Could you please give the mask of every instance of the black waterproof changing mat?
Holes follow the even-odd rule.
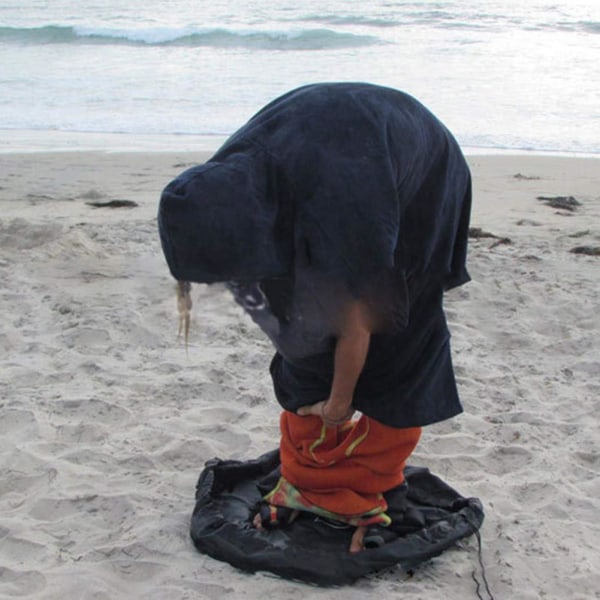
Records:
[[[242,461],[213,459],[207,462],[198,480],[195,505],[191,526],[191,537],[198,550],[243,570],[251,572],[267,571],[285,578],[300,580],[321,585],[338,585],[347,584],[366,574],[395,565],[407,570],[441,553],[461,539],[470,536],[480,528],[484,517],[481,502],[475,498],[465,498],[425,468],[407,467],[405,473],[407,487],[399,494],[385,495],[395,526],[370,532],[366,539],[367,549],[352,555],[348,549],[354,528],[326,520],[305,512],[287,528],[258,532],[250,523],[263,494],[274,486],[279,476],[279,454],[276,449],[254,460]]]

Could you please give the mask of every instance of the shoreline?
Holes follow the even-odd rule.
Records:
[[[56,131],[48,130],[14,130],[0,129],[0,133],[3,137],[3,143],[0,147],[0,155],[11,154],[65,153],[83,152],[120,153],[160,153],[202,152],[212,155],[232,134],[146,134]],[[490,147],[465,146],[461,146],[464,156],[534,156],[576,158],[600,158],[600,152],[562,151],[543,149]]]

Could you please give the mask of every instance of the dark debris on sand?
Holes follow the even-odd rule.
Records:
[[[469,238],[479,239],[484,238],[489,238],[497,240],[490,246],[490,249],[495,247],[501,244],[512,244],[511,238],[498,236],[490,232],[485,231],[481,228],[477,227],[470,227],[469,230]]]
[[[104,202],[87,202],[86,204],[93,207],[98,208],[131,208],[139,206],[137,202],[129,200],[117,199]]]
[[[178,169],[192,167],[197,166],[198,163],[190,162],[181,162],[173,165],[173,168],[180,168]]]
[[[572,212],[576,211],[578,207],[582,205],[575,197],[571,196],[554,196],[550,197],[546,196],[537,196],[537,200],[544,202],[544,204],[553,208],[570,211]]]
[[[591,256],[600,256],[600,246],[578,246],[571,249],[570,252],[576,254],[581,254]]]
[[[519,173],[516,174],[512,176],[516,179],[525,180],[529,181],[530,180],[538,180],[542,179],[538,176],[530,176]]]

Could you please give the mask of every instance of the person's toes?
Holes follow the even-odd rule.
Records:
[[[352,553],[356,553],[364,549],[364,539],[367,528],[364,526],[359,526],[355,531],[353,535],[351,540],[350,551]]]

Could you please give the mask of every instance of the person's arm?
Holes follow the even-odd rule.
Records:
[[[372,325],[365,305],[360,302],[352,302],[346,309],[337,339],[334,357],[334,373],[329,398],[322,402],[299,408],[297,414],[301,416],[312,415],[320,415],[326,424],[333,425],[351,416],[352,412],[351,406],[355,388],[365,363],[369,347]]]

